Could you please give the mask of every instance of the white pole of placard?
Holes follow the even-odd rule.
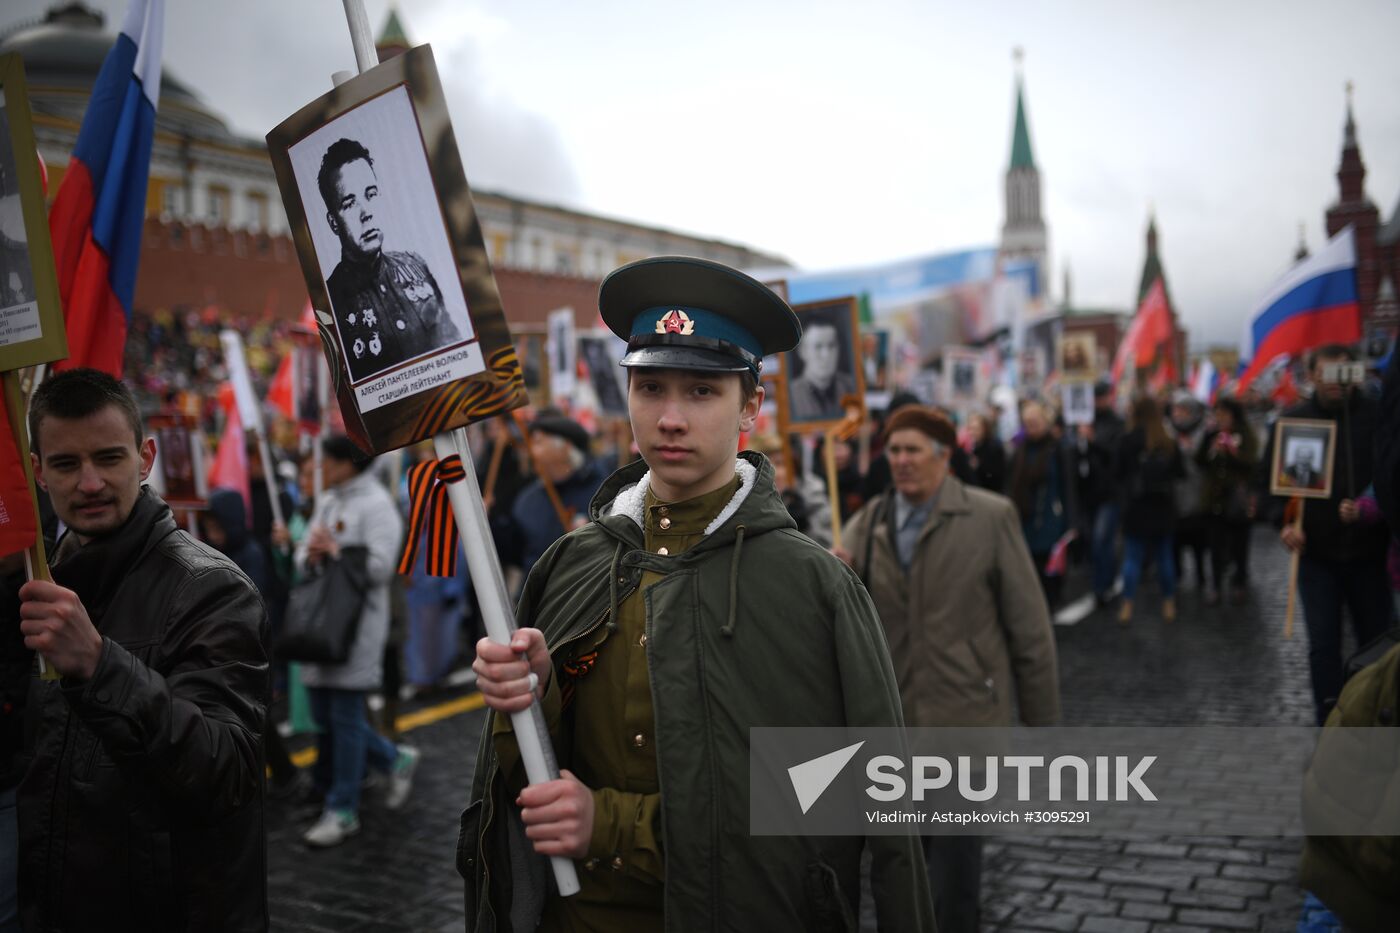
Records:
[[[281,510],[276,476],[263,424],[259,401],[253,389],[250,374],[244,354],[241,335],[236,330],[226,329],[220,332],[220,338],[229,375],[243,427],[254,431],[256,437],[272,514],[274,521],[279,524],[285,524]]]
[[[455,455],[460,459],[466,475],[462,481],[446,485],[488,637],[501,644],[510,644],[516,626],[497,553],[492,539],[465,429],[459,428],[435,436],[432,441],[439,461]],[[540,705],[536,700],[527,710],[511,714],[511,721],[529,784],[536,784],[558,779],[559,772]],[[377,57],[362,0],[343,0],[359,69],[362,73],[377,64]],[[550,857],[556,887],[562,896],[574,895],[580,888],[574,864],[566,857]]]

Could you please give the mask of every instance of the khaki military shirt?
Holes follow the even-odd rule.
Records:
[[[593,831],[586,858],[580,864],[580,892],[571,898],[553,898],[547,906],[539,930],[584,933],[663,931],[664,854],[660,823],[660,794],[654,746],[654,719],[647,654],[646,590],[663,576],[647,570],[636,590],[619,604],[617,617],[581,640],[549,686],[543,703],[547,719],[558,722],[559,753],[582,783],[593,789],[594,809]],[[678,556],[701,540],[705,529],[737,492],[741,481],[736,475],[730,483],[708,494],[678,503],[660,502],[648,488],[645,498],[644,545],[649,552]],[[496,737],[503,768],[519,756],[509,736],[509,717],[497,717]],[[568,697],[560,714],[560,680]],[[519,787],[524,778],[517,773],[513,786]]]

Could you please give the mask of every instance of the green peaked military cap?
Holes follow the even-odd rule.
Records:
[[[760,373],[763,357],[795,348],[802,331],[796,315],[782,298],[756,279],[721,264],[693,257],[660,256],[628,263],[606,276],[599,290],[600,315],[612,332],[628,342],[628,351],[621,363],[624,367],[642,367]]]

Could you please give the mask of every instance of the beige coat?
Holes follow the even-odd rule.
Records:
[[[1055,639],[1049,614],[1014,506],[1006,497],[966,486],[951,475],[942,484],[936,505],[920,534],[908,574],[898,564],[891,528],[894,514],[894,491],[874,499],[852,517],[843,535],[855,569],[869,589],[884,626],[903,703],[906,724],[913,726],[1013,726],[1016,709],[1026,725],[1050,725],[1060,718]]]

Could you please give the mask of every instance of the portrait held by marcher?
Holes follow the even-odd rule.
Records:
[[[854,299],[799,306],[802,334],[796,348],[783,356],[783,367],[787,375],[786,399],[788,408],[787,420],[803,429],[821,423],[841,421],[846,415],[847,406],[861,406],[861,373],[856,363]]]

